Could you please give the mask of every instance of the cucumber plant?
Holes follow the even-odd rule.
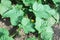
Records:
[[[16,26],[23,29],[26,35],[27,34],[31,32],[33,33],[37,31],[36,30],[38,31],[38,36],[41,36],[42,40],[53,40],[53,35],[54,33],[52,27],[54,24],[59,22],[59,15],[56,9],[57,9],[58,5],[58,4],[60,1],[58,0],[48,0],[50,1],[46,0],[13,0],[14,1],[16,1],[16,4],[13,4],[13,3],[12,0],[5,0],[1,0],[0,5],[0,14],[2,17],[3,18],[10,18],[10,21],[12,26]],[[54,6],[50,3],[48,2],[51,1],[53,2],[55,6],[52,8],[50,5]],[[36,40],[34,36],[33,38],[29,38],[25,40]],[[2,36],[1,40],[2,39],[3,40],[3,37],[7,37],[6,36]],[[7,33],[8,33],[8,32],[7,31]],[[5,33],[4,32],[4,34],[5,34]],[[42,35],[39,35],[40,34]],[[8,40],[8,39],[7,38],[7,40]],[[11,38],[11,40],[12,40],[12,39]],[[39,40],[40,40],[40,39],[39,38]]]

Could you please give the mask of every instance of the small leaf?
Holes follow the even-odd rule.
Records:
[[[33,29],[33,25],[28,18],[23,18],[21,24],[22,24],[22,28],[23,28],[25,33],[34,32],[36,31]]]

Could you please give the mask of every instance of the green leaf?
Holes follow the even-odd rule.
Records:
[[[42,31],[41,36],[41,38],[44,40],[52,40],[53,38],[53,31],[51,27],[44,27],[46,28]]]
[[[42,3],[42,0],[38,0],[38,3]]]
[[[7,7],[11,7],[11,1],[9,0],[1,0],[1,4]]]
[[[57,10],[52,9],[51,10],[47,10],[48,13],[52,15],[50,16],[53,16],[56,21],[57,24],[59,21],[59,14],[55,11]],[[51,12],[52,12],[52,13],[51,14]]]
[[[6,17],[10,18],[10,21],[13,26],[16,26],[18,23],[20,19],[21,21],[22,16],[23,18],[24,12],[18,7],[20,6],[15,5],[17,6],[13,7],[14,8],[10,10],[3,15],[3,18],[7,18]]]
[[[47,19],[52,16],[48,13],[46,13],[48,12],[44,10],[48,10],[50,9],[50,7],[45,5],[40,4],[39,5],[36,1],[33,6],[33,11],[36,17],[37,16],[41,18]],[[46,8],[47,8],[48,9],[46,9]]]
[[[33,11],[36,17],[35,27],[40,34],[41,32],[41,38],[44,40],[52,40],[53,35],[53,31],[51,27],[52,26],[57,22],[59,21],[59,16],[57,12],[56,13],[55,9],[52,9],[48,6],[50,5],[46,5],[40,4],[36,2],[33,4]]]
[[[0,7],[0,14],[3,15],[6,11],[10,10],[12,6],[11,7],[11,2],[8,0],[1,0]]]
[[[54,14],[54,18],[56,19],[56,23],[60,22],[59,21],[59,14],[57,12],[55,16]]]
[[[60,0],[52,0],[53,2],[56,6],[57,8],[59,6],[60,2]]]
[[[0,36],[4,35],[8,36],[6,35],[10,35],[9,34],[8,30],[4,29],[5,28],[0,28]]]
[[[2,36],[1,35],[0,40],[15,40],[13,38],[6,35]]]
[[[49,26],[53,26],[55,24],[56,20],[52,17],[50,17],[49,19],[48,17],[47,24]]]
[[[51,0],[55,3],[59,3],[60,1],[60,0]]]
[[[36,31],[33,29],[33,25],[28,18],[23,18],[21,24],[22,24],[22,28],[23,28],[25,33],[34,32]]]
[[[52,9],[48,6],[50,5],[46,5],[38,4],[36,1],[33,6],[33,11],[36,17],[38,17],[48,20],[48,18],[52,17],[53,16],[55,20],[58,20],[56,22],[60,21],[59,20],[59,16],[55,9]]]
[[[37,0],[22,0],[25,5],[28,6],[33,5],[33,3]]]
[[[43,23],[44,22],[41,18],[37,17],[36,18],[35,28],[39,31],[37,32],[41,33],[41,26]]]

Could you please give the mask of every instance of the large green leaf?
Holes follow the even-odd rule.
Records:
[[[39,33],[41,33],[41,37],[43,40],[52,40],[52,37],[53,37],[53,31],[51,27],[51,25],[53,25],[54,22],[56,22],[52,19],[54,22],[52,23],[52,21],[49,23],[49,21],[47,22],[47,21],[41,21],[41,19],[40,19],[41,24],[39,22],[37,24],[35,24],[35,27]],[[36,26],[37,25],[40,24],[40,26]],[[36,21],[37,22],[37,21]],[[51,23],[52,23],[52,24]],[[51,25],[50,25],[51,24]]]
[[[11,2],[8,0],[1,0],[0,7],[0,14],[3,15],[6,11],[10,10],[12,6],[11,7]]]
[[[33,11],[36,17],[37,16],[41,18],[48,19],[51,15],[44,10],[49,10],[50,8],[50,7],[46,5],[38,4],[36,1],[33,5]],[[45,6],[45,7],[44,8],[44,6]]]
[[[12,25],[16,26],[21,18],[23,17],[24,13],[20,8],[20,7],[16,5],[17,6],[13,7],[14,8],[10,10],[3,15],[3,18],[9,17]]]
[[[36,17],[38,16],[39,17],[45,19],[49,19],[47,18],[53,17],[58,23],[59,19],[59,15],[56,11],[55,9],[51,9],[48,5],[38,4],[36,1],[33,6],[33,11]]]
[[[11,37],[9,37],[9,31],[7,29],[1,28],[0,29],[0,40],[13,40],[13,38]]]
[[[4,29],[5,28],[0,28],[0,36],[4,35],[8,36],[6,35],[10,35],[9,34],[8,30]]]
[[[11,7],[11,1],[9,0],[1,0],[1,4],[7,7]]]
[[[40,4],[36,2],[33,4],[33,11],[36,17],[35,27],[40,34],[41,32],[41,38],[44,40],[52,40],[53,35],[53,31],[51,27],[52,26],[57,22],[59,21],[59,16],[57,12],[56,13],[55,9],[52,9],[48,6],[50,5],[46,5]]]
[[[6,35],[2,36],[1,35],[0,40],[15,40],[13,38]]]
[[[36,30],[33,29],[33,25],[28,18],[23,18],[21,24],[22,24],[22,28],[23,28],[25,33],[34,32]]]

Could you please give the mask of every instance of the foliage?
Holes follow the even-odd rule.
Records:
[[[59,1],[60,2],[59,0],[52,0],[56,5]]]
[[[4,14],[3,13],[3,18],[9,17],[11,21],[11,23],[14,27],[15,26],[17,25],[19,20],[23,17],[24,13],[19,7],[19,5],[17,5],[10,10]]]
[[[21,22],[22,26],[22,28],[23,28],[25,33],[34,32],[35,31],[32,26],[33,26],[33,22],[32,24],[28,18],[23,18]]]
[[[0,40],[15,40],[13,38],[9,36],[9,31],[3,28],[0,28]]]
[[[36,29],[38,31],[38,34],[41,34],[41,37],[43,40],[52,40],[53,37],[53,34],[54,33],[52,27],[54,24],[59,22],[59,15],[58,12],[56,10],[57,9],[57,6],[54,7],[53,9],[50,5],[49,5],[50,3],[48,2],[48,3],[46,3],[48,0],[45,0],[45,1],[44,0],[43,1],[42,0],[14,0],[17,1],[17,3],[16,4],[12,4],[13,3],[12,0],[1,0],[1,3],[0,3],[0,14],[2,16],[2,18],[10,18],[10,21],[13,26],[19,26],[19,28],[23,28],[24,32],[27,34],[31,32],[33,33],[36,32]],[[2,36],[1,40],[6,40],[6,39],[9,39],[10,37],[7,37],[5,35],[4,36]],[[60,2],[59,0],[52,0],[54,4],[54,5],[57,5],[58,2]],[[27,40],[35,40],[35,38],[29,38]],[[8,36],[8,32],[6,32],[7,36]],[[3,39],[3,37],[6,38],[6,39]],[[33,14],[31,15],[31,13]],[[35,17],[33,15],[35,15]],[[51,5],[53,6],[52,4]],[[4,34],[5,34],[5,31]],[[18,2],[20,2],[18,3]],[[56,7],[56,9],[55,8]],[[30,15],[30,16],[29,16]],[[38,35],[39,36],[39,35]],[[12,39],[11,40],[12,40]]]

